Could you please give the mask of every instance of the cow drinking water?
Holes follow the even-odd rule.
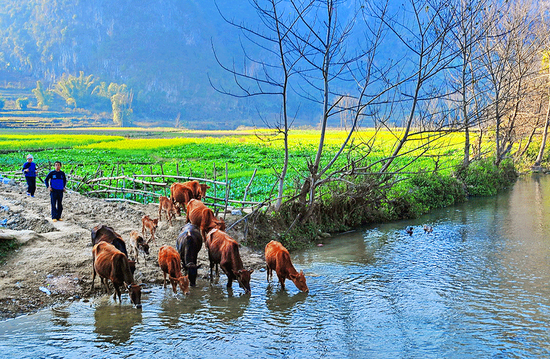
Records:
[[[244,289],[246,293],[251,293],[250,284],[250,280],[253,269],[244,269],[244,267],[239,252],[239,244],[223,231],[217,229],[213,229],[206,235],[206,245],[208,249],[208,253],[210,264],[210,275],[212,280],[213,276],[212,272],[214,265],[219,265],[228,278],[227,288],[231,289],[233,280],[237,280],[240,287]]]
[[[275,270],[279,280],[282,289],[285,290],[285,279],[290,279],[296,286],[299,290],[307,292],[309,290],[307,286],[305,276],[302,270],[298,273],[291,262],[289,252],[280,242],[272,240],[265,246],[265,255],[268,283],[272,275],[272,270]]]
[[[127,257],[112,245],[103,241],[95,245],[92,250],[93,264],[93,274],[91,291],[93,291],[96,274],[100,276],[104,288],[107,293],[110,293],[106,280],[111,280],[115,290],[113,298],[116,301],[117,295],[120,304],[121,302],[121,295],[120,286],[126,284],[132,304],[138,308],[142,308],[141,301],[141,286],[136,284],[129,266]]]
[[[186,269],[189,277],[190,285],[194,287],[196,286],[198,263],[197,259],[199,251],[201,250],[203,241],[199,229],[194,225],[188,222],[182,229],[176,241],[176,248],[179,253],[183,265]]]

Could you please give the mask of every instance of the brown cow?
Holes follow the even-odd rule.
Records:
[[[187,222],[189,222],[200,228],[203,239],[204,241],[206,238],[206,234],[213,229],[216,228],[222,231],[224,231],[226,227],[223,219],[219,219],[215,217],[212,210],[205,205],[201,200],[193,199],[188,202],[187,208]]]
[[[180,256],[177,250],[169,245],[164,245],[159,249],[158,258],[158,262],[163,272],[164,279],[163,284],[166,289],[166,275],[168,274],[174,293],[177,293],[177,285],[179,284],[181,291],[185,294],[189,294],[189,280],[187,275],[183,276],[181,272],[181,261]]]
[[[211,187],[205,184],[200,184],[197,180],[180,183],[176,183],[172,184],[170,188],[171,194],[171,198],[174,203],[178,204],[180,208],[186,209],[188,203],[191,199],[195,199],[202,200],[206,195],[206,191]]]
[[[145,260],[146,260],[149,255],[149,245],[145,241],[142,236],[139,235],[137,231],[133,230],[130,234],[130,253],[137,263],[139,263],[139,253],[141,252]]]
[[[246,293],[251,293],[250,284],[250,279],[254,269],[244,269],[244,267],[239,252],[239,244],[222,230],[214,229],[207,234],[206,242],[210,263],[210,276],[213,281],[213,268],[216,264],[216,272],[218,275],[217,265],[219,265],[228,278],[227,288],[231,290],[233,280],[237,280],[240,287],[244,289]]]
[[[147,238],[146,233],[145,235],[145,230],[148,229],[151,235],[150,239],[145,242],[149,243],[155,240],[154,236],[157,228],[159,219],[151,219],[148,215],[144,215],[142,218],[142,234],[145,239]]]
[[[268,283],[272,277],[272,271],[274,269],[280,281],[281,289],[285,290],[285,279],[290,279],[296,286],[300,290],[305,292],[309,291],[306,282],[305,276],[302,270],[298,273],[292,264],[290,259],[290,255],[288,251],[280,242],[272,240],[265,246],[265,255]]]
[[[100,276],[103,286],[107,293],[110,293],[107,283],[107,279],[112,281],[115,291],[113,298],[116,302],[116,296],[121,304],[121,297],[120,286],[126,283],[128,289],[131,302],[137,308],[141,308],[141,286],[135,283],[126,255],[120,251],[115,246],[103,241],[95,245],[92,250],[93,262],[93,274],[91,291],[93,291],[96,274]]]
[[[159,212],[158,210],[159,217],[159,221],[162,220],[162,212],[165,212],[170,224],[171,227],[172,225],[172,219],[177,215],[175,214],[180,215],[181,213],[179,206],[175,205],[172,201],[172,200],[164,196],[160,196],[159,199]]]
[[[115,232],[113,228],[105,225],[96,225],[91,231],[92,247],[99,243],[103,241],[113,245],[122,252],[128,257],[128,254],[125,242],[119,234]],[[132,273],[136,272],[135,271],[135,261],[131,260],[129,262]]]

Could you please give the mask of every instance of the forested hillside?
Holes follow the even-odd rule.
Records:
[[[133,92],[133,116],[144,121],[191,128],[235,128],[241,125],[252,125],[257,116],[257,108],[261,108],[265,117],[278,113],[278,106],[261,105],[265,99],[238,99],[216,92],[209,83],[208,76],[224,87],[232,85],[232,77],[218,65],[212,51],[213,43],[219,58],[230,62],[234,52],[240,51],[239,34],[222,19],[213,1],[175,0],[165,1],[153,0],[145,1],[125,0],[115,1],[93,0],[89,1],[71,0],[0,0],[0,81],[0,87],[12,86],[35,87],[37,80],[43,81],[45,87],[51,86],[65,74],[78,76],[81,71],[85,76],[93,75],[97,85],[101,82],[124,84]],[[255,18],[237,4],[231,4],[230,15],[251,19]]]

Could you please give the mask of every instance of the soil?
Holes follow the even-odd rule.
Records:
[[[92,258],[91,229],[98,224],[105,224],[112,227],[127,241],[132,230],[141,231],[141,217],[146,214],[153,218],[158,218],[158,205],[154,204],[145,205],[122,202],[109,202],[102,199],[90,198],[69,190],[64,196],[62,221],[54,222],[50,219],[50,196],[45,187],[39,185],[34,198],[26,195],[26,183],[0,184],[0,240],[15,239],[22,244],[15,252],[9,255],[5,263],[0,266],[0,319],[5,319],[36,311],[43,308],[74,300],[88,301],[94,297],[106,295],[96,277],[95,290],[90,293],[92,274]],[[140,256],[134,276],[136,281],[147,286],[162,285],[163,277],[157,261],[158,249],[165,244],[174,246],[180,229],[185,223],[185,215],[174,219],[171,226],[165,218],[160,222],[155,237],[155,242],[151,243],[150,256],[146,261]],[[245,267],[257,269],[264,267],[263,254],[241,245],[240,252]],[[199,261],[202,265],[198,275],[206,276],[209,266],[207,252],[204,245],[199,254]],[[239,242],[243,237],[237,225],[227,233]],[[227,228],[241,217],[226,215]],[[226,283],[223,278],[219,283]]]

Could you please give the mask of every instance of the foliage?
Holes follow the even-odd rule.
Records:
[[[513,184],[517,177],[513,162],[510,160],[505,160],[497,167],[494,162],[494,158],[486,158],[472,163],[466,168],[460,166],[457,170],[457,178],[462,181],[465,185],[468,195],[473,196],[492,196],[496,194],[501,190],[509,187]]]
[[[16,100],[16,107],[23,110],[27,109],[29,103],[29,99],[26,97],[21,97]]]
[[[54,91],[65,100],[68,106],[76,108],[78,107],[85,108],[93,101],[92,94],[96,81],[93,75],[84,76],[84,72],[80,70],[79,76],[70,75],[64,74],[60,80],[54,84]]]
[[[398,202],[396,198],[401,198],[402,201],[409,202],[409,205],[399,204],[399,206],[408,210],[403,210],[398,216],[398,218],[413,218],[426,213],[434,209],[441,208],[465,201],[467,197],[462,184],[456,177],[448,175],[444,176],[438,173],[419,173],[411,176],[407,186],[409,188],[407,192],[404,196],[396,197],[394,201]]]
[[[51,91],[47,89],[44,89],[43,85],[41,81],[37,81],[37,87],[34,89],[32,91],[35,96],[37,100],[37,105],[40,107],[50,106],[52,102],[53,98],[53,95]]]

